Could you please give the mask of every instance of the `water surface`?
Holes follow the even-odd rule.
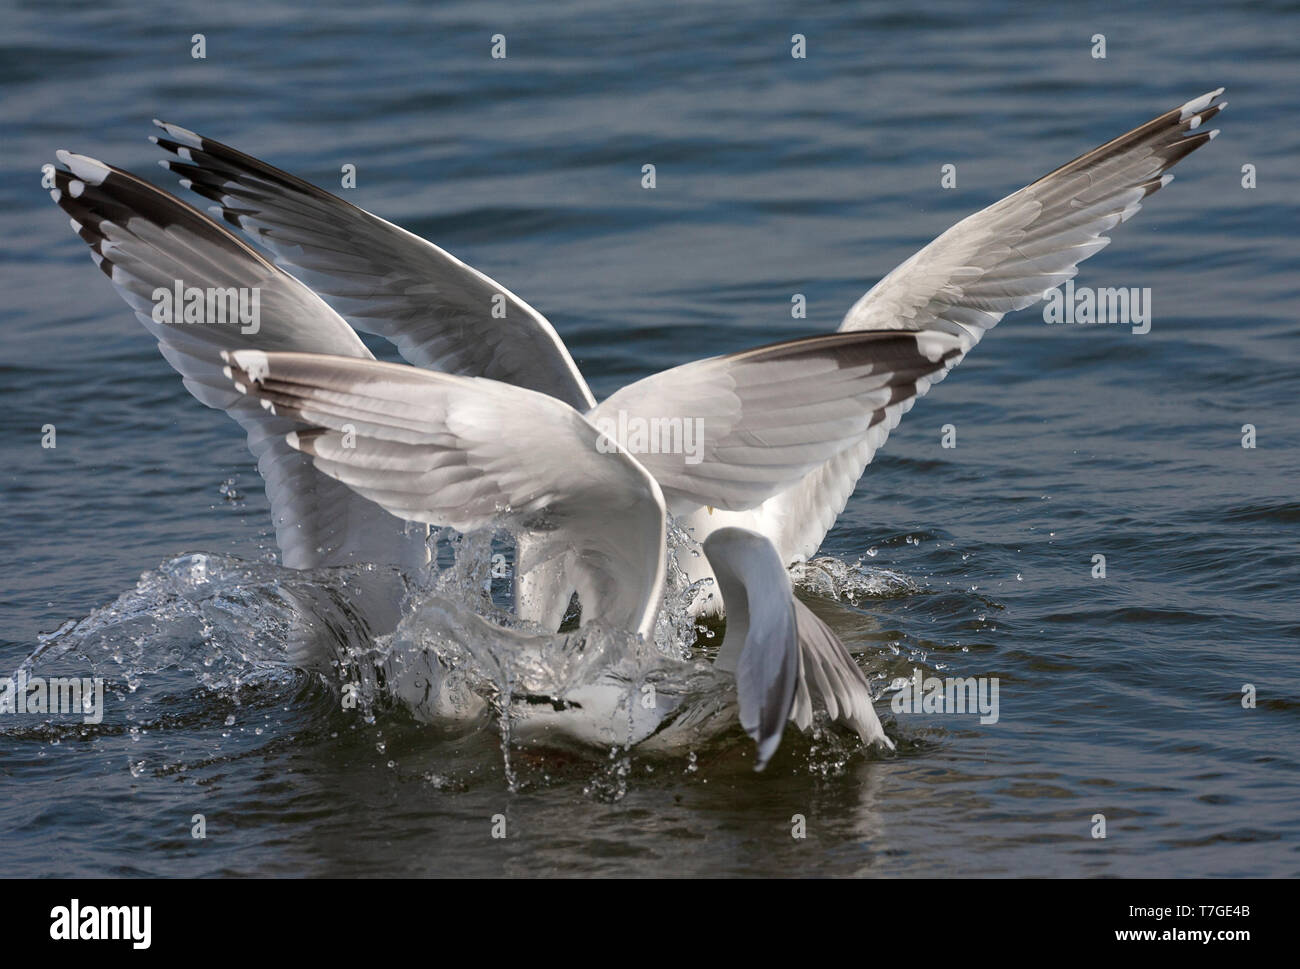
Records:
[[[139,5],[15,3],[4,12],[0,348],[4,527],[0,532],[0,671],[16,670],[46,634],[81,618],[86,663],[113,674],[103,725],[7,716],[0,725],[0,840],[9,874],[508,875],[587,873],[631,875],[1294,875],[1300,872],[1297,758],[1300,419],[1295,265],[1300,131],[1292,121],[1298,14],[1290,4],[1184,4],[1175,18],[1080,3],[1050,14],[1035,4],[932,5],[895,12],[872,5],[686,4],[316,4],[308,14],[265,3]],[[897,754],[865,753],[841,733],[789,738],[765,774],[755,776],[740,732],[687,754],[513,751],[508,764],[495,731],[448,737],[396,710],[342,711],[330,686],[280,663],[273,538],[259,480],[235,424],[193,402],[39,186],[39,168],[61,147],[102,157],[178,192],[145,139],[155,116],[190,126],[333,189],[342,164],[358,166],[351,200],[444,246],[539,307],[555,323],[599,398],[643,375],[705,355],[832,329],[863,290],[952,222],[1147,118],[1221,84],[1229,88],[1222,137],[1178,165],[1177,178],[1080,271],[1079,285],[1151,287],[1154,322],[1144,337],[1120,327],[1046,326],[1039,310],[1010,315],[896,430],[821,550],[837,570],[861,562],[858,585],[806,583],[803,592],[874,676]],[[1000,678],[1000,720],[891,713],[887,685],[917,668],[931,675]],[[791,34],[807,36],[808,58],[790,58]],[[508,58],[489,58],[494,33],[507,35]],[[957,165],[957,188],[939,188],[943,164]],[[1107,59],[1089,56],[1093,34],[1107,35]],[[57,449],[40,447],[42,425],[57,425]],[[191,59],[191,35],[203,32],[208,58]],[[656,165],[657,189],[641,188],[642,165]],[[790,316],[794,293],[807,296],[807,319]],[[207,839],[190,837],[193,815],[206,816]],[[943,425],[956,425],[958,447],[941,448]],[[1256,426],[1258,447],[1241,447],[1242,425]],[[1107,578],[1092,578],[1093,555],[1106,555]],[[1256,167],[1258,188],[1241,187],[1245,164]],[[806,818],[807,838],[791,837],[793,815]]]

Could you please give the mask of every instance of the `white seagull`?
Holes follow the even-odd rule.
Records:
[[[852,307],[837,333],[687,364],[631,384],[598,406],[551,323],[506,288],[432,244],[279,169],[181,127],[158,122],[166,137],[155,138],[183,185],[218,203],[214,212],[272,251],[279,268],[205,215],[125,171],[61,150],[52,195],[195,397],[240,421],[264,477],[284,566],[294,568],[370,563],[410,568],[427,563],[426,529],[403,520],[427,521],[408,494],[360,493],[345,481],[354,468],[299,449],[321,439],[291,417],[269,413],[224,378],[221,354],[249,349],[351,358],[354,366],[379,367],[351,325],[390,339],[414,367],[386,369],[384,380],[398,384],[435,371],[527,391],[558,403],[623,456],[635,443],[620,437],[616,416],[702,422],[702,454],[636,452],[633,460],[655,483],[669,512],[683,517],[698,541],[724,528],[738,528],[767,540],[785,565],[815,553],[878,448],[911,405],[950,370],[1006,312],[1028,306],[1077,272],[1077,264],[1110,242],[1105,234],[1172,178],[1167,169],[1218,133],[1198,129],[1224,107],[1221,88],[1167,112],[960,222],[887,275]],[[606,590],[599,583],[610,576],[589,555],[619,556],[619,548],[576,550],[531,527],[519,537],[515,604],[520,615],[556,630],[575,590],[584,609],[644,631],[646,573]],[[260,326],[184,324],[159,316],[157,295],[180,285],[206,291],[257,291],[260,295]],[[393,591],[380,576],[356,603],[380,633],[396,622]],[[678,561],[693,580],[722,572],[708,554]],[[436,509],[449,514],[459,487],[453,479]],[[500,436],[514,432],[524,412],[514,411],[496,429]],[[501,390],[474,395],[472,411]],[[503,298],[508,308],[502,319],[490,311]],[[444,416],[452,427],[462,418],[456,408]],[[728,580],[719,574],[721,598],[726,601]]]

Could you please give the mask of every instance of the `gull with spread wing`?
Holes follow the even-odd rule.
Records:
[[[290,174],[179,126],[158,122],[164,134],[154,140],[173,156],[161,163],[179,175],[184,186],[217,203],[213,211],[271,251],[277,263],[324,295],[354,326],[392,340],[405,359],[416,366],[500,380],[555,396],[596,419],[622,414],[669,421],[705,418],[706,459],[689,464],[681,454],[641,453],[641,460],[662,486],[670,507],[700,542],[714,529],[738,525],[769,537],[788,564],[812,556],[840,514],[875,453],[912,403],[952,368],[938,372],[838,452],[774,493],[761,496],[771,483],[753,481],[750,445],[760,425],[750,423],[753,390],[736,381],[740,373],[718,373],[706,384],[700,371],[670,370],[624,388],[598,406],[551,323],[519,297],[441,249]],[[1169,168],[1218,134],[1202,126],[1227,106],[1220,88],[1178,106],[1078,158],[953,226],[883,278],[848,311],[840,331],[941,329],[959,338],[962,358],[1006,313],[1028,307],[1078,272],[1078,264],[1110,243],[1108,232],[1137,212],[1145,199],[1172,180]],[[518,607],[532,618],[554,625],[562,617],[572,585],[551,567],[523,572]],[[682,556],[678,562],[694,581],[711,575],[706,557]],[[508,302],[505,316],[497,319],[488,310],[497,294]],[[700,602],[704,609],[721,608],[716,597]]]
[[[654,520],[668,492],[676,502],[717,503],[723,488],[757,501],[789,487],[876,426],[888,423],[960,353],[960,340],[939,330],[853,332],[808,337],[686,364],[652,378],[692,395],[691,409],[704,416],[711,441],[703,467],[715,467],[721,485],[690,476],[666,476],[667,492],[638,460],[626,459],[638,472],[613,483],[594,472],[624,466],[599,463],[601,441],[613,455],[625,453],[588,419],[598,414],[579,399],[577,408],[550,393],[492,379],[376,362],[349,325],[304,284],[268,262],[210,218],[136,177],[88,157],[61,151],[53,195],[108,276],[200,402],[230,413],[244,428],[265,479],[285,566],[303,568],[372,562],[410,569],[425,562],[428,524],[457,528],[510,527],[517,540],[516,576],[545,575],[549,583],[531,588],[516,580],[518,600],[526,606],[547,594],[535,612],[548,630],[558,628],[571,591],[578,591],[583,623],[593,618],[650,637],[662,592],[663,567],[644,568],[646,528],[657,536],[660,560],[666,553],[664,528]],[[242,351],[297,362],[332,395],[344,391],[327,383],[354,374],[363,389],[344,412],[360,443],[350,448],[314,428],[328,426],[326,401],[312,400],[313,408],[262,408],[226,379],[226,357]],[[806,684],[814,682],[833,717],[850,723],[866,741],[884,741],[865,679],[833,635],[799,607],[801,669],[813,675],[798,693],[805,722],[810,713]],[[234,320],[187,323],[157,312],[156,293],[172,291],[176,279],[197,290],[258,288],[262,315],[255,333]],[[400,615],[391,573],[378,573],[357,584],[356,610],[374,635],[391,632]],[[550,464],[555,427],[586,438],[596,462],[572,462],[592,475],[575,481]],[[295,656],[329,647],[329,630],[314,629],[309,612],[293,635]],[[256,384],[266,401],[302,388],[298,377],[288,386]],[[381,415],[407,437],[389,441],[367,419]],[[652,482],[655,503],[631,486]],[[524,453],[520,442],[547,442]]]
[[[699,461],[678,453],[637,453],[633,463],[653,482],[666,509],[684,518],[707,554],[679,561],[693,580],[717,575],[722,602],[745,594],[709,547],[711,534],[728,530],[713,548],[756,548],[729,539],[741,534],[759,537],[783,566],[813,554],[843,508],[867,464],[913,402],[946,374],[1005,313],[1028,305],[1077,272],[1077,264],[1110,242],[1106,234],[1172,178],[1167,169],[1218,133],[1200,127],[1224,107],[1220,90],[1194,99],[1101,146],[954,226],[884,278],[853,306],[837,333],[695,362],[637,381],[598,405],[553,327],[541,314],[496,282],[430,243],[276,168],[177,126],[159,123],[166,137],[155,138],[185,186],[219,203],[215,212],[271,251],[278,267],[207,216],[135,176],[88,157],[60,151],[52,196],[195,397],[239,421],[264,477],[284,566],[298,568],[369,563],[411,570],[428,561],[425,522],[479,521],[475,514],[519,513],[520,504],[474,506],[460,466],[434,463],[414,490],[377,487],[340,456],[319,454],[333,440],[285,415],[268,412],[229,384],[221,355],[244,350],[330,356],[364,370],[379,366],[352,327],[387,337],[414,367],[386,369],[381,383],[400,385],[435,371],[482,382],[467,411],[479,417],[497,407],[498,426],[497,455],[523,482],[528,475],[500,445],[528,419],[529,408],[500,412],[501,385],[531,393],[534,412],[548,399],[567,408],[560,426],[609,426],[611,414],[703,422]],[[615,580],[625,547],[613,540],[632,520],[613,522],[605,540],[593,543],[584,527],[561,532],[589,536],[584,545],[554,540],[540,517],[521,530],[516,567],[516,604],[520,615],[557,629],[574,590],[585,610],[643,633],[658,580],[642,569]],[[157,317],[155,294],[178,283],[206,290],[253,289],[261,295],[261,322],[255,333],[231,326],[181,324]],[[830,634],[795,608],[801,659],[825,699],[854,677]],[[358,610],[377,634],[396,622],[394,586],[381,574],[358,589]],[[846,720],[867,724],[870,693],[859,681],[834,709]],[[535,491],[523,496],[550,515],[570,514],[583,503],[570,488],[567,504],[551,507]],[[635,491],[605,487],[600,501],[628,502]],[[434,480],[447,489],[430,510],[420,504]],[[490,312],[498,298],[509,304],[504,318]],[[443,416],[451,422],[465,417],[459,405]],[[371,473],[392,457],[381,449]]]
[[[426,560],[425,532],[384,511],[384,505],[342,488],[284,441],[292,426],[236,395],[222,376],[221,352],[245,349],[320,353],[374,360],[353,329],[309,287],[265,259],[210,218],[131,174],[88,157],[61,151],[52,192],[100,267],[158,342],[161,351],[200,402],[226,411],[244,427],[264,478],[285,566],[303,568],[369,562],[409,568]],[[958,355],[961,340],[939,330],[884,330],[814,336],[693,362],[637,382],[594,409],[580,395],[574,404],[543,389],[520,387],[600,422],[608,404],[660,395],[703,424],[701,462],[676,468],[660,463],[654,471],[675,514],[703,507],[749,507],[792,487],[852,444],[896,424],[901,414]],[[583,584],[581,558],[529,537],[519,539],[515,572],[520,615],[558,629],[571,594]],[[198,291],[258,290],[261,313],[256,333],[232,320],[185,323],[157,312],[156,293],[171,293],[178,282]],[[520,441],[527,414],[504,417],[496,432],[505,441]],[[496,356],[475,367],[496,373]],[[643,464],[666,456],[644,454]]]

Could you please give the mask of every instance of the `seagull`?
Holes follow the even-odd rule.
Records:
[[[940,330],[851,332],[809,336],[694,362],[656,375],[646,393],[670,392],[685,400],[708,434],[700,463],[655,477],[635,458],[636,475],[611,483],[606,455],[629,452],[597,427],[602,411],[500,380],[377,362],[352,328],[312,290],[202,213],[133,175],[89,157],[60,151],[52,196],[193,395],[241,423],[264,476],[284,566],[297,569],[376,562],[408,570],[427,564],[427,527],[512,529],[516,542],[516,594],[519,617],[557,631],[574,590],[582,605],[581,624],[594,620],[652,639],[663,592],[667,497],[680,509],[723,504],[729,492],[755,502],[789,487],[875,426],[896,424],[903,410],[960,352],[960,340]],[[811,723],[810,682],[833,720],[845,721],[865,742],[889,745],[873,710],[869,684],[838,639],[805,608],[791,604],[799,658],[795,678],[780,664],[763,667],[794,687],[798,723]],[[258,291],[260,316],[255,329],[231,320],[188,323],[160,310],[160,299],[177,289]],[[390,634],[401,617],[400,571],[359,575],[349,604],[373,635]],[[737,659],[741,721],[769,757],[780,716],[752,712],[760,687]],[[331,632],[306,618],[290,632],[290,655],[301,661],[329,647]],[[286,400],[314,380],[335,397],[351,387],[352,409],[316,397],[298,407]],[[763,626],[743,623],[731,639],[769,641]],[[283,370],[295,361],[289,386],[266,376],[264,363],[273,360]],[[743,595],[742,584],[719,582],[719,594]],[[244,379],[236,387],[227,373],[242,358]],[[415,442],[434,450],[414,457],[399,450]],[[552,445],[558,428],[570,436],[568,449]],[[572,457],[580,438],[594,463]],[[372,422],[386,405],[391,426]],[[656,549],[657,568],[645,564],[649,547]],[[358,437],[336,441],[320,428]],[[783,561],[765,538],[769,561]],[[738,563],[727,574],[751,575]],[[653,501],[639,492],[652,483]]]
[[[217,204],[210,211],[270,251],[279,265],[324,295],[356,328],[388,338],[410,364],[451,373],[495,379],[549,394],[611,425],[618,414],[667,420],[704,417],[707,454],[694,466],[675,453],[642,453],[638,456],[662,486],[671,511],[699,543],[716,529],[735,525],[768,536],[788,565],[811,558],[842,512],[866,468],[900,418],[1009,312],[1026,308],[1077,274],[1078,264],[1109,244],[1109,231],[1138,212],[1146,198],[1173,180],[1169,168],[1219,133],[1202,126],[1226,107],[1220,87],[1157,116],[957,223],[885,276],[848,310],[839,331],[940,329],[961,340],[961,354],[843,448],[770,496],[748,479],[749,466],[731,460],[739,436],[750,432],[747,398],[731,373],[718,373],[706,401],[699,372],[670,371],[633,383],[598,405],[551,322],[507,288],[432,244],[278,168],[177,125],[156,121],[163,134],[152,139],[171,156],[160,163],[180,177],[182,186]],[[562,619],[573,585],[552,566],[523,571],[516,586],[517,610],[551,627]],[[678,556],[678,563],[692,583],[713,577],[706,556]],[[697,599],[698,612],[722,612],[725,598]],[[494,298],[505,302],[501,319],[486,312]],[[707,478],[708,500],[702,500],[700,480]]]
[[[246,349],[305,352],[374,360],[355,330],[303,282],[269,262],[215,221],[140,178],[87,156],[60,151],[52,194],[92,253],[197,400],[227,413],[243,426],[265,482],[284,566],[296,569],[369,563],[412,569],[427,563],[427,529],[322,473],[319,465],[286,442],[295,425],[266,411],[235,391],[224,377],[220,353]],[[617,423],[609,415],[630,413],[640,420],[699,423],[697,461],[683,453],[638,454],[659,484],[675,517],[699,510],[748,508],[797,485],[805,476],[863,438],[879,439],[959,354],[960,339],[939,329],[859,331],[806,337],[684,364],[629,385],[600,406],[499,379],[498,356],[517,352],[503,332],[493,332],[487,289],[479,312],[487,328],[480,338],[462,341],[477,350],[497,346],[500,352],[475,364],[469,377],[521,388],[559,402],[602,428]],[[516,610],[521,618],[558,630],[573,593],[584,586],[581,559],[526,532],[516,547]],[[231,320],[189,323],[158,310],[177,288],[205,293],[257,291],[260,313],[256,328]],[[512,414],[496,430],[504,440],[526,440],[527,414]],[[366,613],[383,608],[385,590],[380,589],[364,604]],[[541,357],[540,340],[524,355]]]
[[[360,564],[416,569],[428,564],[428,518],[412,498],[347,480],[357,469],[310,449],[330,438],[233,387],[223,355],[246,351],[328,357],[336,374],[342,358],[361,368],[380,367],[356,330],[381,335],[413,366],[383,372],[394,385],[433,373],[500,386],[469,397],[472,411],[509,386],[569,408],[561,423],[581,420],[613,452],[629,457],[654,481],[666,511],[681,519],[699,543],[730,528],[766,541],[783,567],[811,556],[834,523],[867,466],[903,415],[1008,312],[1028,306],[1076,273],[1078,264],[1110,242],[1107,233],[1173,178],[1168,169],[1219,132],[1200,127],[1225,107],[1221,88],[1173,109],[1084,155],[952,227],[882,279],[849,310],[838,332],[696,361],[635,382],[598,405],[550,321],[503,286],[439,248],[286,172],[176,125],[158,122],[164,166],[180,176],[182,186],[218,203],[211,212],[271,252],[274,263],[211,218],[140,178],[87,156],[59,150],[52,197],[195,398],[240,422],[265,482],[283,565],[297,569]],[[517,543],[515,606],[521,618],[558,630],[574,591],[584,611],[644,634],[657,580],[643,570],[606,588],[615,572],[587,559],[587,552],[618,561],[619,547],[575,548],[552,540],[543,527],[524,527]],[[186,324],[159,314],[158,295],[182,284],[205,291],[254,291],[261,297],[257,327]],[[623,431],[625,414],[643,421],[700,421],[699,454],[639,449]],[[398,613],[392,574],[378,571],[358,585],[356,605],[377,634],[393,629]],[[677,559],[690,581],[716,580],[719,593],[698,607],[716,611],[746,595],[707,551]],[[801,628],[802,688],[827,667],[807,658],[809,642],[835,638],[793,609]],[[511,410],[497,430],[508,441],[530,414]],[[866,722],[857,697],[838,711]],[[721,547],[747,548],[728,530]]]
[[[222,353],[223,373],[237,393],[255,398],[268,413],[306,428],[286,434],[286,445],[311,458],[316,469],[404,520],[451,527],[466,533],[503,527],[530,536],[538,555],[564,557],[585,604],[584,615],[652,641],[666,576],[668,510],[661,485],[631,453],[611,442],[583,413],[552,396],[500,382],[351,357],[308,353],[243,350]],[[847,722],[865,742],[892,747],[874,711],[869,684],[843,644],[793,593],[786,566],[769,540],[753,531],[728,526],[711,533],[702,546],[732,611],[715,667],[734,676],[741,725],[758,745],[756,769],[762,770],[779,745],[785,724],[791,719],[805,731],[812,721],[812,695],[818,695],[833,719]],[[759,355],[776,363],[811,356],[838,361],[846,387],[861,388],[871,382],[854,360],[875,359],[877,345],[899,335],[863,332],[789,341]],[[607,684],[596,682],[556,701],[585,712],[577,719],[602,726],[617,720]],[[924,334],[937,342],[930,369],[943,367],[945,353],[956,353],[956,339],[947,334]],[[670,706],[635,737],[624,738],[633,744],[658,729]]]

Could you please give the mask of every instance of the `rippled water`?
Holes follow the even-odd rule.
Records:
[[[0,715],[0,842],[9,874],[927,874],[1294,875],[1300,871],[1297,641],[1300,324],[1296,323],[1297,128],[1292,119],[1298,14],[1289,4],[1186,4],[1176,19],[1080,4],[1046,15],[1037,4],[937,5],[890,14],[872,6],[591,4],[316,5],[309,15],[270,4],[172,4],[155,16],[134,5],[33,3],[8,8],[0,67],[4,223],[0,347],[4,420],[0,671],[35,668],[109,677],[104,722]],[[299,575],[275,568],[265,498],[236,426],[192,401],[39,187],[39,168],[60,146],[98,156],[172,187],[145,138],[154,115],[195,128],[330,187],[346,162],[359,168],[352,200],[448,248],[544,310],[601,396],[666,365],[830,328],[870,284],[953,221],[1145,119],[1221,83],[1229,88],[1222,137],[1179,165],[1176,179],[1081,270],[1079,285],[1151,287],[1155,321],[1145,337],[1121,327],[1046,326],[1035,309],[1012,315],[895,431],[799,587],[872,675],[896,754],[867,753],[837,731],[788,739],[763,776],[737,727],[687,753],[504,746],[489,707],[482,730],[432,727],[391,702],[341,708],[337,680],[293,669],[285,655],[294,588],[345,604],[349,575]],[[1000,678],[1000,720],[890,712],[891,683],[923,673]],[[508,35],[507,60],[488,57],[492,34]],[[790,319],[791,294],[807,295],[808,319]],[[794,32],[809,38],[806,61],[788,56]],[[189,58],[193,33],[206,33],[207,60]],[[939,167],[957,165],[957,188],[940,190]],[[1097,32],[1107,34],[1107,59],[1088,56]],[[657,165],[658,188],[640,188],[645,163]],[[959,429],[956,449],[939,447],[946,423]],[[57,425],[57,449],[39,446],[46,423]],[[208,838],[191,838],[192,815],[205,815]],[[1256,425],[1258,447],[1240,447],[1245,423]],[[1107,578],[1091,578],[1093,555],[1106,555]],[[1258,188],[1241,187],[1244,164],[1256,166]],[[807,838],[791,838],[793,815],[806,818]],[[1093,839],[1094,814],[1106,815],[1107,838]]]

